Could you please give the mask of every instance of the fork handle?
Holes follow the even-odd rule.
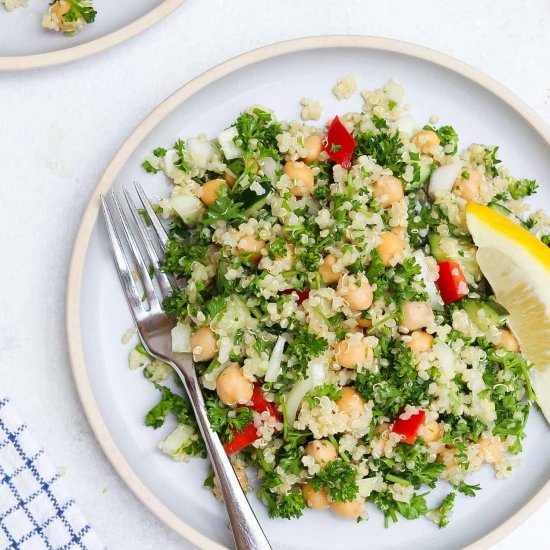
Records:
[[[194,410],[197,422],[205,443],[215,473],[219,481],[220,488],[228,514],[237,550],[271,550],[271,547],[242,489],[229,459],[217,434],[212,429],[206,411],[206,407],[198,379],[193,366],[191,356],[182,357],[175,361],[176,371],[184,384],[189,398]]]

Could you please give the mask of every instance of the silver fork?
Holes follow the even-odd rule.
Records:
[[[163,298],[169,294],[175,286],[175,279],[160,271],[159,265],[168,236],[139,184],[135,184],[138,197],[149,218],[159,243],[154,241],[128,191],[123,187],[124,195],[138,233],[133,230],[115,193],[111,193],[118,224],[105,199],[102,195],[101,202],[117,271],[142,343],[150,354],[171,365],[183,383],[192,406],[214,470],[219,481],[221,491],[227,510],[237,550],[269,550],[271,547],[252,510],[218,436],[212,430],[209,422],[203,397],[191,354],[176,353],[172,351],[171,331],[177,322],[163,312],[162,305]],[[144,301],[134,279],[132,265],[128,260],[128,252],[139,276],[139,280],[144,291]],[[127,246],[122,244],[117,225],[121,228]],[[153,270],[156,286],[149,273],[149,264]],[[146,252],[145,258],[142,249]]]

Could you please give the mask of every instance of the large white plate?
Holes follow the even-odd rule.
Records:
[[[0,5],[0,70],[18,70],[59,64],[85,57],[116,45],[140,33],[164,18],[185,1],[183,0],[94,0],[93,4],[98,13],[94,23],[85,27],[82,31],[73,36],[67,36],[43,29],[41,25],[42,14],[46,11],[50,0],[29,0],[28,8],[19,8],[9,13]]]
[[[120,342],[120,337],[132,323],[112,265],[102,222],[98,223],[98,195],[138,179],[150,193],[169,190],[160,175],[150,177],[139,167],[144,156],[158,145],[170,145],[176,136],[187,137],[206,131],[211,137],[228,125],[242,109],[256,103],[272,107],[280,118],[297,118],[302,95],[323,100],[325,117],[361,107],[359,96],[340,104],[329,93],[338,76],[357,73],[361,87],[378,87],[393,76],[405,83],[414,114],[420,122],[436,113],[458,130],[463,146],[473,141],[500,144],[500,155],[515,174],[546,181],[550,178],[549,129],[515,96],[487,77],[460,62],[418,46],[378,38],[356,37],[317,37],[278,44],[257,50],[222,64],[184,86],[162,104],[134,131],[110,164],[88,204],[75,245],[68,287],[68,337],[73,370],[85,412],[105,453],[131,489],[162,521],[203,548],[231,544],[223,507],[201,486],[207,470],[206,461],[194,460],[188,464],[175,463],[156,450],[156,444],[173,426],[155,432],[143,424],[144,413],[158,400],[157,391],[136,372],[129,372],[126,363],[127,350]],[[426,520],[402,521],[384,530],[381,514],[371,509],[370,521],[358,524],[335,518],[328,512],[307,511],[300,521],[269,520],[262,506],[252,497],[253,504],[275,549],[373,548],[378,550],[484,548],[506,534],[543,502],[550,492],[550,440],[548,427],[537,412],[532,413],[521,464],[508,481],[495,481],[491,468],[486,468],[473,479],[485,488],[474,500],[459,496],[451,525],[442,531]],[[550,191],[542,188],[539,201],[550,206]]]

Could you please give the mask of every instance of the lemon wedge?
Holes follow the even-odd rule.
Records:
[[[478,249],[476,257],[481,270],[493,289],[497,300],[501,304],[510,312],[508,324],[520,342],[522,353],[535,367],[531,371],[532,384],[539,406],[550,423],[550,249],[532,234],[507,218],[486,206],[471,202],[466,205],[466,217],[468,228]]]

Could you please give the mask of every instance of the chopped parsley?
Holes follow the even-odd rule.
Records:
[[[273,118],[272,114],[260,108],[256,107],[250,112],[241,113],[236,122],[236,127],[238,132],[237,143],[242,146],[245,151],[260,149],[269,152],[273,152],[277,151],[277,145],[276,136],[281,133],[281,125]],[[252,141],[255,145],[255,149],[252,149]]]
[[[456,155],[458,148],[458,135],[454,128],[448,125],[442,126],[437,129],[426,124],[423,129],[434,131],[440,139],[440,142],[443,147],[450,146],[449,150],[446,150],[446,154],[451,155]]]
[[[370,132],[359,134],[356,139],[356,147],[355,156],[367,155],[371,157],[381,166],[385,168],[389,168],[395,176],[400,176],[405,172],[406,164],[402,158],[404,146],[397,133],[392,133],[381,129],[378,133]]]
[[[304,327],[300,326],[295,332],[294,337],[285,353],[290,357],[293,357],[296,362],[295,367],[302,373],[306,372],[308,361],[321,355],[328,349],[328,341],[324,338],[317,336],[309,331]]]
[[[164,423],[169,412],[173,413],[180,423],[186,424],[190,422],[194,417],[190,403],[171,391],[168,387],[155,383],[153,384],[161,393],[161,399],[147,414],[145,420],[145,424],[156,429],[161,427]]]
[[[97,13],[92,6],[90,0],[71,0],[69,3],[69,9],[63,16],[64,22],[76,22],[81,19],[89,24],[94,22]],[[55,0],[49,4],[52,5],[60,1]]]
[[[183,318],[187,313],[187,308],[189,301],[187,296],[185,290],[179,288],[172,291],[170,295],[165,297],[162,304],[164,310],[167,314],[177,318]]]
[[[240,433],[254,421],[254,414],[252,409],[245,407],[237,407],[233,408],[221,405],[217,395],[208,398],[206,402],[207,413],[213,430],[221,436],[224,441],[229,442],[233,441],[235,437],[235,433]]]
[[[526,179],[519,180],[515,179],[508,185],[508,190],[512,198],[516,200],[527,197],[531,195],[536,192],[539,186],[536,180]]]
[[[244,213],[242,203],[235,203],[231,197],[222,193],[218,199],[212,204],[208,208],[205,215],[202,220],[202,225],[207,226],[213,225],[216,222],[222,220],[231,223],[240,223],[245,221],[246,217]]]
[[[355,467],[341,459],[338,459],[331,462],[312,478],[309,482],[316,491],[320,490],[323,486],[326,487],[328,493],[331,499],[336,502],[350,502],[356,498],[359,490],[356,480],[357,474]]]
[[[144,160],[142,164],[142,167],[149,173],[153,173],[155,174],[159,172],[159,169],[153,166],[151,162],[148,160]]]

